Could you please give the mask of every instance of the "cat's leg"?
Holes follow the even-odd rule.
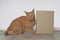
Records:
[[[26,32],[31,32],[32,35],[25,36],[29,38],[34,36],[35,34],[35,30],[34,32],[33,28],[30,28],[30,27],[26,29]]]
[[[21,34],[22,32],[22,25],[19,21],[15,21],[13,25],[13,33],[16,34]]]
[[[20,28],[18,29],[17,27],[15,30],[14,28],[13,34],[22,34],[22,29]]]
[[[25,29],[27,30],[25,31],[30,32],[34,35],[35,34],[35,30],[34,32],[33,28],[29,27]]]
[[[35,32],[32,27],[31,29],[30,27],[29,31],[34,35],[35,35]]]
[[[18,31],[14,31],[13,35],[14,34],[21,34],[23,32]]]

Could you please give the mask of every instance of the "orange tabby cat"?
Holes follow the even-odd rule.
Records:
[[[19,17],[12,21],[12,22],[5,32],[5,35],[12,34],[20,34],[24,32],[31,32],[33,35],[35,33],[33,29],[33,28],[35,24],[35,18],[34,9],[30,12],[26,12],[25,10],[26,16],[23,16]]]

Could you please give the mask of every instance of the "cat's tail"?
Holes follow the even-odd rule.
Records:
[[[6,35],[8,35],[8,32],[6,31],[3,33]]]
[[[7,35],[13,34],[13,31],[5,31],[4,34]]]

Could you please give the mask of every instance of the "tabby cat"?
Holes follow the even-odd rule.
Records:
[[[26,32],[32,32],[30,33],[35,34],[34,30],[33,29],[33,28],[35,24],[35,18],[34,9],[30,12],[26,12],[25,10],[26,16],[23,16],[19,17],[12,21],[12,22],[5,32],[5,35],[14,34],[20,34]]]

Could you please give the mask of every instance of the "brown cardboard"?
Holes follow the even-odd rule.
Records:
[[[37,29],[36,33],[39,34],[53,34],[53,30],[54,22],[54,11],[45,11],[37,10],[36,13],[36,21]]]

